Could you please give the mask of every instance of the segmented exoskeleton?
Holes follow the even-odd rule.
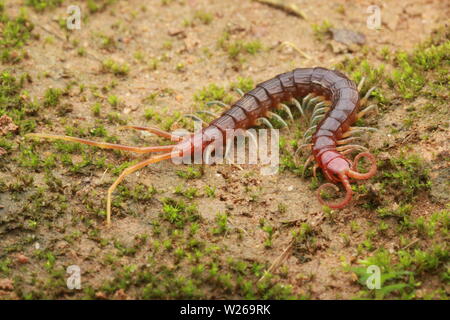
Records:
[[[271,125],[267,118],[276,118],[283,124],[288,125],[274,110],[281,108],[285,110],[291,120],[294,120],[289,105],[295,106],[304,117],[307,111],[311,110],[311,126],[305,133],[303,147],[310,147],[312,152],[305,166],[315,160],[314,175],[317,167],[320,167],[328,180],[335,183],[342,182],[347,194],[339,204],[326,203],[320,195],[324,187],[330,186],[338,190],[336,184],[326,183],[318,189],[318,198],[320,202],[334,208],[341,208],[348,204],[352,197],[352,193],[349,178],[360,180],[372,177],[376,172],[375,158],[368,152],[359,153],[352,163],[344,156],[356,149],[366,149],[360,145],[350,144],[357,137],[350,137],[355,133],[372,128],[351,127],[352,123],[374,106],[370,106],[358,113],[358,109],[365,104],[371,90],[361,100],[355,83],[338,71],[317,67],[315,68],[300,68],[279,75],[258,85],[252,90],[246,93],[230,108],[204,128],[184,138],[155,128],[131,126],[124,127],[149,132],[178,142],[172,145],[153,147],[134,147],[91,141],[74,137],[44,134],[30,134],[30,136],[54,139],[59,139],[86,144],[103,148],[116,149],[140,153],[162,152],[166,153],[146,160],[125,169],[108,190],[107,201],[107,224],[110,224],[112,193],[120,182],[128,175],[150,164],[164,160],[192,156],[197,152],[213,152],[213,142],[218,140],[227,142],[226,130],[247,129],[260,124]],[[367,173],[359,173],[356,168],[358,162],[363,156],[371,162],[371,166]]]

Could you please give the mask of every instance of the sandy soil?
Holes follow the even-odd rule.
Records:
[[[160,275],[163,282],[176,277],[192,278],[191,268],[203,263],[207,272],[214,261],[222,272],[232,273],[233,286],[240,273],[234,273],[231,260],[260,265],[264,271],[279,257],[292,240],[292,233],[305,222],[313,226],[313,239],[292,251],[275,271],[273,281],[289,288],[294,296],[318,299],[347,299],[355,297],[363,289],[354,273],[345,269],[346,262],[353,266],[379,248],[394,252],[404,247],[401,237],[414,242],[417,237],[399,232],[400,223],[395,219],[381,219],[375,208],[364,208],[368,196],[359,196],[345,209],[327,214],[316,199],[311,177],[304,179],[286,169],[275,176],[260,176],[258,166],[204,166],[201,178],[186,180],[175,173],[183,169],[168,162],[152,165],[127,178],[123,185],[132,190],[138,185],[155,187],[158,191],[151,200],[138,200],[125,196],[115,197],[121,204],[113,208],[112,228],[105,228],[103,214],[107,189],[116,177],[111,171],[91,164],[75,174],[64,164],[54,143],[40,142],[34,148],[44,159],[56,153],[55,165],[50,171],[56,185],[51,188],[45,168],[27,169],[17,165],[18,147],[6,155],[0,176],[3,181],[10,182],[24,175],[33,177],[32,185],[21,192],[6,191],[1,193],[0,228],[0,259],[9,271],[0,268],[0,280],[12,279],[14,288],[0,287],[0,298],[144,298],[145,280],[136,280],[137,271],[130,271],[132,281],[123,274],[128,266]],[[58,112],[58,108],[41,108],[35,132],[64,134],[69,127],[90,129],[104,125],[108,136],[116,136],[120,143],[130,145],[155,145],[164,143],[163,139],[117,129],[120,124],[109,121],[107,115],[115,111],[127,124],[163,126],[164,119],[205,108],[193,98],[197,92],[212,83],[227,88],[240,77],[252,78],[257,83],[297,67],[321,66],[331,68],[347,59],[365,57],[374,67],[384,62],[378,53],[381,49],[410,52],[447,21],[450,11],[447,1],[417,0],[393,1],[310,1],[292,0],[305,14],[306,20],[256,2],[231,0],[139,1],[132,0],[113,3],[94,13],[89,12],[85,2],[70,1],[82,8],[83,22],[80,30],[64,31],[57,20],[66,16],[66,5],[41,12],[28,8],[30,20],[35,23],[34,36],[25,47],[29,56],[18,64],[1,66],[18,75],[26,71],[33,80],[25,88],[31,98],[43,102],[47,88],[69,88],[58,105],[70,105],[70,112]],[[408,102],[394,96],[391,103],[367,118],[367,123],[379,129],[366,143],[383,160],[403,153],[419,153],[432,168],[432,177],[448,166],[448,131],[439,115],[416,121],[409,129],[392,134],[394,126],[401,124],[411,106],[421,107],[429,102],[425,96]],[[162,217],[163,200],[167,197],[198,206],[199,229],[195,236],[189,234],[190,222],[178,236],[173,234],[174,226]],[[326,19],[337,28],[344,28],[363,33],[366,37],[365,48],[348,49],[327,38],[321,42],[315,36],[311,24],[320,24]],[[236,61],[217,45],[227,30],[232,40],[260,41],[264,49],[253,56],[243,52]],[[225,284],[201,279],[196,284],[200,298],[240,298],[246,296],[236,287],[228,291]],[[414,197],[411,218],[426,217],[445,208],[445,200],[436,200],[426,191]],[[448,295],[448,285],[436,274],[426,274],[417,297]],[[84,154],[95,159],[106,156],[106,162],[117,166],[137,158],[130,154],[86,148]],[[65,268],[76,264],[82,269],[82,290],[70,290],[65,287]],[[119,77],[104,71],[101,62],[108,58],[130,65],[128,75]],[[366,25],[369,4],[381,7],[382,25],[380,30],[369,30]],[[361,249],[368,233],[384,221],[389,227],[385,234],[374,237],[371,250]],[[218,235],[211,231],[218,226],[217,213],[227,213],[228,230]],[[184,188],[198,188],[198,195],[191,199],[174,193],[180,184]],[[195,258],[198,251],[185,249],[193,238],[203,243],[202,256]],[[10,14],[18,13],[21,1],[8,1],[5,7]],[[427,141],[417,139],[427,127],[441,126],[442,130],[432,131]],[[155,249],[155,242],[162,242],[172,238],[173,250]],[[261,224],[274,227],[271,247],[264,247],[268,236]],[[241,277],[255,285],[262,274],[248,272]],[[148,107],[161,115],[162,123],[144,116]],[[177,261],[175,248],[184,248],[192,257]],[[172,295],[168,289],[153,298],[191,297],[187,294]],[[17,146],[26,146],[32,143],[21,135],[12,138]],[[90,109],[98,101],[101,105],[101,116],[95,116]],[[110,95],[118,96],[120,103],[115,108],[107,101]],[[75,152],[71,156],[74,163],[83,162],[83,154]],[[427,248],[434,239],[420,240],[417,248]],[[294,140],[294,129],[282,129],[282,134]],[[215,197],[207,197],[205,186],[216,188]],[[294,44],[304,55],[289,47],[279,46],[286,41]],[[391,208],[399,205],[388,196],[384,200]],[[202,20],[198,12],[208,13],[211,21]],[[376,190],[377,182],[367,181],[364,185]],[[172,271],[169,276],[161,275],[164,266]],[[27,263],[21,264],[17,255],[27,256]],[[134,253],[124,253],[124,248],[134,248]],[[206,248],[219,248],[212,255]],[[120,279],[129,279],[128,285],[120,283]],[[446,242],[445,238],[435,238],[438,243]],[[157,93],[153,99],[146,99],[151,93]],[[159,225],[160,233],[155,233],[155,225]],[[36,196],[43,202],[36,206]],[[381,84],[391,96],[386,84]]]

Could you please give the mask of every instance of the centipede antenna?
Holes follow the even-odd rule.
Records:
[[[275,113],[271,112],[269,112],[268,115],[270,118],[274,118],[278,120],[278,121],[282,123],[283,127],[288,127],[288,125],[282,117]]]
[[[169,151],[175,147],[172,145],[165,146],[145,147],[138,147],[107,143],[88,140],[80,138],[69,136],[56,135],[48,134],[34,133],[30,133],[25,136],[27,137],[42,138],[54,140],[62,140],[67,141],[84,144],[101,148],[106,149],[112,149],[140,153],[142,154],[147,153]]]
[[[267,118],[261,117],[256,120],[256,123],[260,125],[264,124],[270,128],[273,129],[273,126]]]
[[[206,102],[206,106],[210,107],[216,105],[223,107],[229,107],[228,105],[221,101],[217,100],[212,100],[214,101],[210,101]]]
[[[289,106],[285,105],[287,104],[282,104],[282,102],[280,105],[283,110],[287,113],[291,121],[292,120],[293,122],[294,118],[290,109]]]

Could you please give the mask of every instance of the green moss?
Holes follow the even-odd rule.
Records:
[[[43,104],[47,107],[53,107],[57,106],[60,100],[62,93],[63,93],[61,89],[57,88],[50,88],[45,91],[44,100]]]
[[[29,20],[24,10],[21,10],[20,15],[14,18],[11,18],[4,14],[2,9],[0,20],[1,31],[0,46],[0,58],[3,63],[17,63],[27,54],[19,51],[28,41],[30,39],[32,30],[34,29],[34,25]]]
[[[444,245],[438,244],[424,250],[418,249],[414,249],[400,250],[395,253],[391,253],[384,249],[378,249],[373,255],[359,261],[360,267],[346,268],[356,274],[363,289],[358,295],[359,298],[370,298],[383,299],[397,297],[404,299],[413,299],[416,295],[415,290],[422,285],[420,278],[424,276],[426,272],[435,272],[444,271],[446,262],[449,254]],[[380,270],[380,288],[371,290],[367,289],[366,283],[372,273],[366,271],[369,266],[377,266]]]
[[[104,11],[109,6],[117,2],[117,0],[87,0],[87,6],[89,13],[93,14],[96,13]]]
[[[331,34],[330,29],[334,27],[333,26],[328,20],[324,20],[321,24],[312,24],[312,28],[314,37],[318,40],[321,41],[323,41]]]
[[[188,205],[182,201],[177,201],[173,199],[167,198],[162,199],[163,204],[163,208],[162,217],[178,228],[184,228],[187,222],[193,222],[197,221],[200,217],[198,214],[197,206],[193,205]]]
[[[39,11],[43,11],[47,9],[55,8],[61,6],[64,1],[65,0],[26,0],[26,5],[32,7],[36,10]]]
[[[228,229],[228,218],[227,214],[225,214],[217,213],[216,217],[215,221],[216,220],[217,227],[215,227],[212,229],[212,233],[215,235],[220,235],[225,233]]]
[[[231,89],[239,89],[243,91],[244,93],[249,91],[253,89],[255,85],[254,86],[254,82],[252,78],[238,77],[237,81],[232,83],[231,85]]]
[[[203,174],[201,168],[189,167],[187,169],[183,170],[177,170],[176,173],[179,177],[189,180],[190,179],[195,179],[200,178]]]
[[[391,159],[379,162],[378,166],[380,174],[375,178],[377,181],[382,183],[382,192],[393,196],[401,203],[407,203],[414,199],[418,192],[429,189],[431,185],[428,169],[423,160],[417,155],[401,155],[398,157],[392,157]]]
[[[198,102],[204,103],[215,100],[222,101],[225,103],[229,103],[232,101],[232,97],[230,96],[225,88],[216,84],[212,83],[198,91],[194,94],[194,100]]]
[[[199,10],[200,11],[196,11],[194,15],[194,20],[197,20],[206,25],[209,25],[213,20],[213,15],[210,13]]]
[[[111,59],[105,59],[107,60],[103,61],[102,66],[104,71],[107,72],[111,73],[117,76],[126,76],[129,72],[129,67],[126,63],[122,64],[118,62]]]

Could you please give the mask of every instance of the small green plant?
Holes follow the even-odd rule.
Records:
[[[198,91],[194,94],[194,100],[198,102],[205,103],[211,101],[217,100],[222,101],[225,103],[231,103],[232,99],[232,98],[227,92],[225,88],[213,83]]]
[[[213,15],[210,13],[209,13],[202,11],[196,11],[194,15],[194,19],[197,20],[206,25],[208,25],[212,22],[213,18]]]
[[[423,160],[417,155],[412,154],[407,156],[402,154],[398,157],[394,157],[379,164],[379,169],[382,174],[375,179],[383,184],[383,189],[396,197],[401,203],[406,203],[412,200],[419,191],[430,189],[431,184],[429,176],[429,171]]]
[[[104,60],[102,65],[105,72],[109,72],[112,73],[117,76],[126,76],[129,72],[129,66],[126,64],[122,64],[111,59]]]
[[[217,227],[214,227],[212,231],[213,234],[216,235],[220,235],[225,234],[225,233],[228,229],[228,219],[227,214],[225,214],[217,213],[216,217],[216,221]]]
[[[316,39],[320,41],[324,41],[326,38],[326,37],[330,36],[330,31],[333,27],[333,26],[328,20],[324,20],[321,24],[313,24],[312,26],[313,34]]]
[[[49,107],[53,107],[57,106],[60,100],[60,98],[62,94],[62,90],[58,88],[50,88],[45,91],[44,100],[44,106]]]
[[[193,167],[188,167],[187,169],[183,170],[177,170],[176,173],[179,177],[189,180],[190,179],[195,179],[200,178],[203,174],[201,170],[201,169]]]
[[[163,212],[162,214],[165,220],[169,221],[169,222],[182,230],[187,222],[196,222],[199,218],[197,207],[194,205],[187,205],[182,201],[177,201],[173,199],[167,198],[163,198]]]
[[[95,116],[99,116],[101,112],[101,103],[98,102],[96,103],[95,104],[91,106],[91,111]]]
[[[26,0],[26,5],[33,7],[35,10],[40,11],[44,11],[45,9],[58,7],[62,4],[64,0]]]

